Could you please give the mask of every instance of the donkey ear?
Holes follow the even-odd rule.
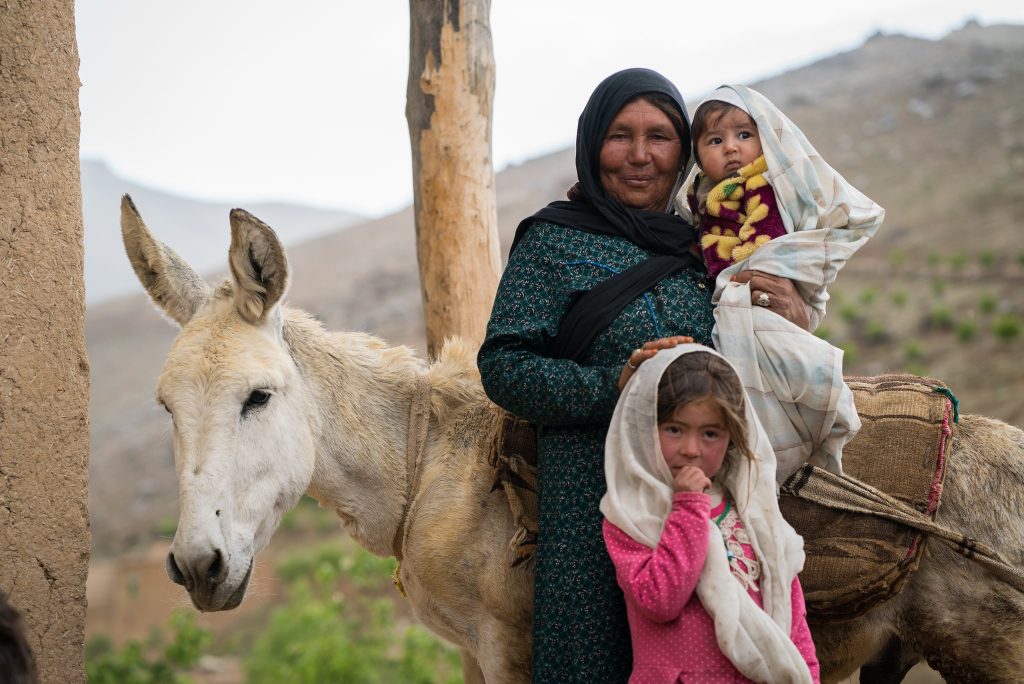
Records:
[[[202,278],[179,256],[172,250],[154,238],[147,228],[129,195],[124,194],[121,201],[121,223],[123,240],[128,257],[137,276],[154,303],[182,327],[211,296],[211,290]]]
[[[230,214],[232,237],[229,252],[229,264],[234,279],[235,305],[241,317],[254,324],[265,322],[268,314],[283,296],[288,287],[288,267],[283,247],[273,230],[258,219],[242,209],[233,209]]]

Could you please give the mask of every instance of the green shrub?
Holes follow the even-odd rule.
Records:
[[[295,507],[283,515],[279,528],[286,531],[309,530],[324,531],[338,525],[338,521],[334,512],[320,507],[318,501],[304,494]]]
[[[377,598],[367,588],[389,586],[392,560],[378,558],[362,550],[343,554],[337,548],[326,547],[286,559],[279,568],[279,575],[289,580],[289,602],[272,612],[269,625],[257,639],[244,662],[249,684],[343,682],[371,684],[397,682],[416,684],[453,683],[461,681],[461,667],[458,652],[417,625],[400,630],[395,624],[393,603],[389,599]],[[355,584],[358,590],[343,595],[336,586],[341,576]]]
[[[846,305],[840,308],[840,315],[842,319],[848,323],[852,323],[859,319],[859,309],[853,305]]]
[[[293,508],[282,515],[278,528],[279,529],[286,532],[291,532],[296,530],[299,525],[298,519],[300,514],[297,508]]]
[[[848,342],[837,345],[844,353],[844,358],[843,362],[844,370],[849,373],[852,366],[857,362],[859,353],[855,344]]]
[[[172,641],[155,656],[150,655],[152,651],[159,651],[163,640],[157,633],[148,647],[137,641],[130,641],[118,652],[108,637],[102,636],[92,638],[85,648],[85,668],[89,684],[185,684],[191,680],[182,673],[195,665],[212,638],[208,631],[196,626],[194,613],[190,611],[177,611],[170,617],[170,624],[173,631]]]
[[[875,344],[879,344],[885,342],[890,338],[887,330],[883,324],[877,321],[869,321],[864,329],[865,336],[870,343]]]
[[[303,553],[291,555],[276,566],[277,575],[288,584],[294,583],[303,578],[316,577],[319,582],[326,583],[333,581],[341,574],[343,555],[341,548],[336,544],[326,544],[316,549]]]
[[[922,343],[916,340],[910,340],[904,346],[904,356],[907,361],[919,361],[923,359],[925,352]]]
[[[817,337],[824,340],[831,340],[833,337],[833,331],[829,328],[825,326],[820,326],[812,333]]]
[[[946,287],[946,281],[941,279],[937,278],[932,280],[931,286],[932,292],[935,296],[941,296],[945,293]]]
[[[316,523],[315,528],[317,532],[322,533],[332,531],[337,531],[341,524],[336,512],[318,508],[318,513],[316,517]]]
[[[905,250],[899,249],[893,249],[888,252],[887,259],[889,264],[895,268],[902,266],[905,263],[907,255]]]
[[[950,265],[955,270],[961,270],[969,261],[968,255],[964,251],[959,251],[950,256]]]
[[[977,336],[978,326],[974,321],[962,321],[956,324],[955,331],[958,339],[965,342],[972,340]]]
[[[1022,251],[1018,253],[1017,258],[1018,264],[1024,266],[1024,251]]]
[[[195,613],[187,610],[180,610],[172,614],[170,621],[174,634],[174,638],[164,651],[164,656],[168,662],[183,667],[190,667],[197,664],[204,651],[211,644],[212,636],[210,632],[197,626]]]
[[[905,292],[901,290],[896,290],[891,293],[890,298],[891,303],[895,306],[901,308],[906,305],[907,300],[907,296]]]
[[[178,521],[176,517],[170,518],[163,518],[156,523],[154,531],[157,536],[163,538],[173,538],[176,532]]]
[[[859,299],[863,305],[869,305],[873,303],[876,299],[878,294],[876,289],[872,287],[868,287],[861,291]]]
[[[993,330],[997,338],[1004,342],[1012,341],[1019,337],[1021,330],[1021,323],[1017,318],[1011,315],[1005,315],[997,318],[994,323]]]
[[[929,324],[934,327],[942,329],[952,329],[954,324],[953,314],[950,308],[946,307],[936,307],[929,313],[928,318]]]
[[[998,304],[998,298],[994,295],[990,293],[986,293],[982,295],[980,302],[980,308],[983,314],[991,314],[995,312]]]
[[[996,252],[989,250],[984,250],[979,256],[979,262],[983,268],[990,269],[996,264],[997,258]]]

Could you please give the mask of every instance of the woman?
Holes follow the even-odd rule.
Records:
[[[690,161],[689,126],[680,94],[666,78],[647,69],[629,69],[610,76],[596,88],[579,120],[576,154],[578,181],[568,201],[556,202],[520,223],[498,292],[478,361],[484,386],[492,401],[538,427],[538,502],[539,516],[533,643],[533,682],[626,682],[631,671],[631,649],[624,601],[603,543],[599,502],[605,490],[603,462],[604,439],[619,391],[640,362],[688,337],[709,345],[713,319],[709,285],[704,268],[692,249],[694,229],[669,210]],[[746,272],[754,298],[767,291],[773,309],[804,328],[807,324],[807,309],[789,282]]]

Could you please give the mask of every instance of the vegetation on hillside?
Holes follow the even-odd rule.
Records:
[[[267,620],[259,626],[251,640],[215,644],[213,633],[197,626],[193,611],[176,611],[170,621],[170,638],[157,631],[145,642],[133,640],[116,650],[107,637],[93,637],[86,648],[86,670],[89,684],[190,684],[203,655],[210,654],[241,659],[248,684],[320,684],[324,682],[344,682],[354,684],[459,684],[462,680],[459,652],[419,625],[395,619],[395,602],[381,592],[390,590],[393,560],[376,558],[358,548],[344,553],[336,543],[288,557],[278,568],[279,575],[286,580],[288,600],[272,609]]]
[[[945,382],[960,399],[963,412],[1001,415],[1014,424],[1024,424],[1024,397],[1020,393],[1021,379],[1020,353],[1024,350],[1024,298],[1020,295],[1024,278],[1024,254],[994,254],[987,251],[916,254],[892,250],[886,262],[861,264],[854,258],[840,275],[833,291],[826,318],[815,333],[845,350],[844,368],[847,375],[876,375],[889,372],[902,372],[935,377]]]

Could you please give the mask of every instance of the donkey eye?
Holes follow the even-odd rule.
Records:
[[[247,413],[252,410],[259,408],[267,404],[272,394],[264,390],[253,390],[244,403],[242,409],[243,414]]]

